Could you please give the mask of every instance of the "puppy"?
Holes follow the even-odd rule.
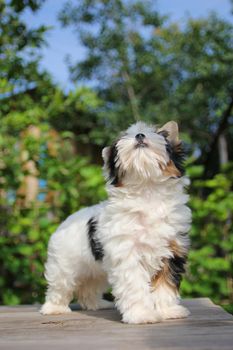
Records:
[[[189,314],[188,310],[179,304],[179,287],[187,255],[189,244],[187,233],[190,227],[191,217],[190,209],[186,205],[188,197],[184,190],[189,181],[185,176],[182,164],[183,156],[182,145],[179,139],[177,123],[170,121],[161,128],[149,126],[142,122],[137,122],[122,133],[112,146],[103,149],[104,169],[107,180],[108,201],[80,210],[66,219],[52,236],[49,242],[45,276],[48,284],[45,303],[41,309],[41,314],[57,314],[70,312],[69,303],[75,296],[83,308],[95,310],[102,306],[101,296],[110,285],[114,296],[116,306],[122,316],[122,322],[135,324],[159,322],[161,319],[182,318]]]

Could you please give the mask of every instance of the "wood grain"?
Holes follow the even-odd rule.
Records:
[[[14,349],[21,350],[30,349],[34,350],[47,349],[65,350],[72,349],[78,350],[95,349],[118,349],[125,350],[132,349],[136,350],[153,349],[158,349],[209,350],[233,350],[233,317],[218,306],[214,305],[209,299],[205,298],[182,301],[191,311],[191,317],[181,320],[171,320],[152,325],[128,325],[120,323],[120,316],[115,309],[111,309],[95,311],[80,311],[77,306],[73,306],[74,312],[68,315],[52,316],[41,316],[38,311],[39,306],[24,306],[10,307],[4,306],[0,307],[0,350]]]

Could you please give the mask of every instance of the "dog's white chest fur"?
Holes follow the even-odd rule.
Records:
[[[183,186],[189,182],[184,178],[179,180],[171,179],[166,185],[162,184],[152,188],[140,189],[140,193],[135,193],[127,194],[124,190],[118,191],[117,195],[113,195],[104,209],[100,214],[99,221],[99,226],[102,230],[99,234],[99,239],[103,245],[105,254],[105,264],[107,267],[118,254],[124,259],[133,251],[138,263],[142,264],[150,275],[150,277],[160,270],[163,263],[163,259],[171,257],[173,253],[171,251],[169,243],[175,239],[179,241],[181,232],[188,231],[191,217],[190,211],[186,204],[188,197],[183,191]]]

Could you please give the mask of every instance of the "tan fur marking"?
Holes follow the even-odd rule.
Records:
[[[160,285],[167,285],[167,287],[171,288],[174,292],[178,293],[177,287],[174,284],[172,280],[169,267],[169,263],[168,259],[164,259],[163,261],[164,265],[162,269],[155,275],[152,277],[151,284],[152,289],[155,290]]]
[[[173,253],[173,255],[176,255],[180,257],[185,257],[186,253],[187,255],[187,250],[186,248],[179,245],[175,240],[171,240],[169,243],[169,246],[171,250]]]
[[[180,177],[181,175],[180,171],[177,169],[173,161],[171,160],[170,160],[167,165],[166,168],[162,169],[164,177],[165,176],[176,177]]]
[[[123,187],[123,184],[120,182],[119,182],[113,186],[117,187]]]
[[[178,293],[178,290],[172,279],[171,272],[169,268],[169,259],[165,258],[167,259],[163,259],[163,263],[164,263],[163,267],[157,274],[152,277],[151,282],[152,289],[156,289],[160,284],[166,285],[177,293]],[[176,240],[171,240],[168,245],[174,256],[185,257],[187,253],[187,250],[176,242]]]
[[[179,139],[179,142],[174,144],[173,143],[175,153],[179,153],[182,152],[182,143]]]

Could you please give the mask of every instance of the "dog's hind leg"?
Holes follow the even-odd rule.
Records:
[[[77,285],[76,295],[79,303],[83,309],[92,310],[97,310],[97,309],[113,307],[114,304],[104,300],[102,298],[103,293],[107,290],[108,286],[106,273],[102,272],[101,273],[94,275],[88,275],[84,278],[82,279],[81,283]]]
[[[69,308],[69,304],[72,299],[72,293],[73,292],[65,290],[67,291],[56,290],[56,289],[52,287],[48,287],[48,290],[46,296],[46,300],[40,310],[40,313],[44,315],[52,315],[70,313],[71,309]]]
[[[69,304],[73,297],[74,284],[71,278],[65,277],[64,273],[59,267],[52,259],[48,259],[46,266],[46,273],[45,275],[48,282],[48,288],[46,294],[46,299],[44,305],[40,308],[40,313],[44,315],[70,313],[71,309],[69,308]]]

